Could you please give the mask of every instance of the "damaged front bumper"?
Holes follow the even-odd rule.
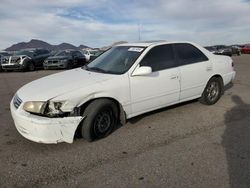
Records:
[[[40,143],[56,143],[63,142],[72,143],[74,138],[75,132],[78,126],[84,117],[80,116],[71,117],[57,118],[53,118],[43,117],[31,114],[23,110],[21,105],[18,109],[14,106],[13,101],[11,101],[10,106],[12,116],[14,120],[15,125],[19,133],[26,138],[32,141]]]

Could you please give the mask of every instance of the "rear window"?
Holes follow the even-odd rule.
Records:
[[[185,65],[195,63],[206,61],[209,59],[199,50],[199,49],[194,46],[190,44],[184,43],[178,43],[174,45],[175,47],[175,51],[176,51],[180,66],[181,65]]]

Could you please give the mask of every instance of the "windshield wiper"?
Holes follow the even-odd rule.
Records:
[[[106,71],[100,68],[96,67],[88,67],[86,64],[84,67],[86,70],[98,72],[105,73],[109,72],[107,71]]]
[[[104,70],[100,68],[96,67],[89,67],[86,65],[85,65],[81,68],[89,71],[104,73],[111,74],[119,74],[121,73],[110,71]]]

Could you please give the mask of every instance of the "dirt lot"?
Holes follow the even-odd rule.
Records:
[[[86,142],[82,139],[76,139],[73,144],[67,144],[47,145],[34,143],[22,137],[16,130],[10,114],[9,103],[16,90],[29,81],[51,74],[57,71],[42,71],[26,73],[16,72],[0,73],[0,187],[221,187],[250,187],[250,55],[243,55],[239,57],[233,57],[237,74],[233,87],[228,88],[218,103],[212,106],[206,106],[194,101],[146,114],[132,119],[124,126],[120,128],[107,138],[91,143]]]

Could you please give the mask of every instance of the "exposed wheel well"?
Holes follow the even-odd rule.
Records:
[[[121,104],[116,100],[112,98],[106,97],[101,97],[103,98],[98,98],[92,99],[86,102],[79,107],[78,110],[79,115],[82,115],[85,110],[89,104],[98,99],[108,99],[115,103],[117,107],[119,116],[119,120],[122,126],[123,125],[126,123],[126,114]],[[76,135],[79,137],[79,131],[82,124],[80,123],[78,126],[76,131],[75,134]]]
[[[118,101],[113,98],[105,97],[101,97],[103,98],[98,98],[92,99],[86,102],[80,106],[80,114],[83,114],[84,111],[89,104],[95,100],[100,99],[108,99],[116,104],[117,108],[120,111],[118,111],[121,123],[124,124],[126,121],[126,114],[122,106]]]

